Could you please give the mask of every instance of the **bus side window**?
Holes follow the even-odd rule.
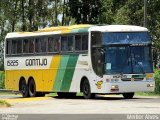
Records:
[[[56,36],[55,38],[55,42],[54,46],[55,52],[59,52],[60,50],[60,36]]]
[[[12,44],[11,53],[13,54],[17,54],[17,41],[16,40],[12,40]]]
[[[29,40],[29,53],[34,53],[35,49],[34,40],[32,39],[33,40]]]
[[[55,36],[53,37],[49,37],[48,40],[48,52],[58,52],[59,50],[60,44],[59,40],[60,42],[60,37],[59,36]]]
[[[41,52],[41,47],[40,38],[36,38],[35,41],[35,52],[37,53]]]
[[[88,35],[82,35],[82,50],[88,50]]]
[[[6,44],[6,53],[7,55],[11,54],[11,41],[8,41],[7,39]]]
[[[71,36],[68,36],[68,51],[73,51],[73,38],[75,37]]]
[[[26,39],[24,39],[23,42],[23,53],[29,53],[29,41]]]
[[[43,38],[45,37],[41,38],[36,38],[35,41],[35,52],[38,53],[43,53],[47,51],[47,38]]]
[[[42,37],[44,38],[40,40],[41,44],[41,52],[44,52],[42,53],[47,52],[47,38],[46,37]]]
[[[81,35],[76,35],[75,38],[75,50],[78,51],[82,50],[82,42]]]
[[[17,40],[17,54],[21,54],[22,52],[22,40]]]
[[[68,51],[68,37],[66,36],[62,36],[61,39],[61,50],[64,51]]]
[[[53,37],[49,37],[48,40],[48,52],[54,52],[55,39]]]

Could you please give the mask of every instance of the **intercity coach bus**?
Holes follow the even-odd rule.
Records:
[[[59,97],[68,97],[75,96],[77,92],[82,92],[85,99],[93,98],[97,94],[122,94],[125,99],[129,99],[133,98],[135,92],[142,91],[154,91],[155,84],[153,76],[152,53],[151,47],[152,43],[151,38],[148,32],[148,29],[140,26],[122,25],[82,25],[65,26],[46,28],[33,32],[22,32],[8,33],[5,40],[5,52],[4,56],[5,76],[5,83],[6,89],[21,92],[23,97],[28,97],[43,96],[47,93],[56,92]]]

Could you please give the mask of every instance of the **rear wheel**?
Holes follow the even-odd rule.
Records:
[[[82,89],[83,95],[85,99],[90,99],[95,97],[95,94],[93,93],[91,93],[90,85],[88,80],[87,79],[83,81],[82,85]]]
[[[124,100],[125,99],[132,99],[134,95],[134,92],[130,92],[132,93],[123,93]]]
[[[31,79],[29,83],[29,93],[30,97],[35,97],[36,95],[36,87],[35,83],[33,79]]]
[[[24,97],[29,97],[29,94],[28,87],[25,80],[22,80],[20,84],[20,92],[21,92],[23,97],[26,98]]]

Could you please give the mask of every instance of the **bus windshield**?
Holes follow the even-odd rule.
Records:
[[[151,40],[148,32],[104,32],[106,33],[102,33],[103,40],[103,44],[106,44],[104,45],[109,44],[147,44],[151,42]]]
[[[151,73],[153,72],[151,56],[151,52],[150,51],[151,47],[147,46],[130,46],[122,47],[118,46],[120,47],[105,47],[105,64],[106,62],[105,73],[108,74],[138,74]]]

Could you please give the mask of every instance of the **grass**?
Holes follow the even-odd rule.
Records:
[[[0,100],[0,108],[1,106],[4,107],[11,107],[11,104],[4,100]]]

